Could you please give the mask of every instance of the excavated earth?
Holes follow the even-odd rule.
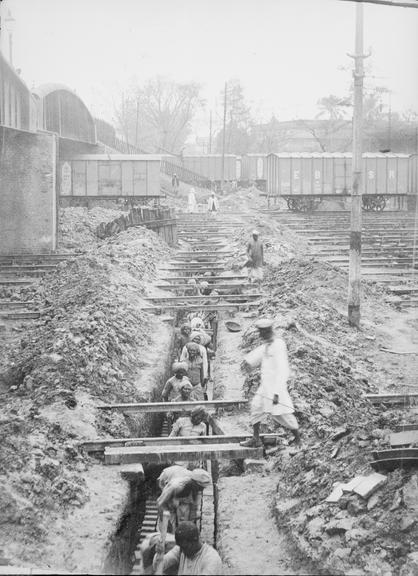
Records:
[[[279,445],[268,450],[265,461],[242,473],[237,467],[224,465],[218,485],[217,543],[229,574],[306,574],[323,573],[412,576],[417,573],[418,491],[416,470],[399,470],[386,474],[388,482],[367,500],[348,493],[337,504],[325,503],[335,484],[374,472],[369,465],[372,450],[389,447],[389,434],[395,425],[413,422],[417,415],[408,410],[385,410],[367,403],[363,393],[380,391],[401,392],[416,391],[417,356],[389,354],[381,349],[410,350],[418,343],[418,320],[416,314],[397,311],[384,301],[385,287],[365,282],[363,297],[361,331],[349,327],[346,317],[347,274],[337,268],[307,257],[306,243],[254,208],[254,191],[240,192],[222,199],[222,210],[238,211],[243,227],[231,239],[231,269],[245,260],[245,246],[252,228],[258,227],[266,247],[266,272],[262,287],[262,303],[256,312],[239,312],[235,317],[243,326],[242,333],[228,334],[221,319],[215,371],[215,396],[229,398],[251,397],[258,383],[259,372],[245,378],[238,369],[245,353],[258,344],[254,321],[259,315],[271,315],[288,346],[292,374],[289,386],[303,434],[299,448],[290,443],[291,435],[267,420],[263,431],[280,432]],[[157,318],[144,314],[138,309],[156,275],[156,263],[169,258],[169,250],[156,235],[141,228],[130,229],[100,243],[93,233],[98,223],[119,216],[118,210],[100,214],[77,208],[62,212],[62,248],[83,254],[59,265],[56,272],[28,291],[28,298],[41,302],[46,310],[40,321],[19,332],[2,349],[0,444],[1,503],[0,536],[4,555],[14,565],[94,572],[101,572],[128,497],[128,487],[111,467],[103,468],[76,449],[82,439],[145,433],[150,424],[146,419],[131,423],[114,414],[104,415],[94,406],[102,402],[150,400],[166,367],[160,365],[172,338],[172,328]],[[225,413],[220,423],[226,433],[250,432],[247,412]]]
[[[306,248],[303,241],[284,229],[279,229],[273,220],[248,208],[240,198],[239,209],[246,214],[246,230],[234,237],[236,247],[235,260],[244,257],[243,248],[253,226],[259,228],[266,246],[267,269],[262,286],[264,298],[257,312],[239,313],[235,317],[244,327],[240,334],[221,334],[216,375],[218,396],[228,398],[251,397],[259,382],[258,370],[246,377],[240,373],[239,366],[244,354],[260,343],[253,324],[256,317],[267,314],[275,319],[277,330],[287,343],[292,371],[289,387],[302,433],[301,447],[291,444],[291,434],[269,422],[264,425],[264,432],[278,432],[281,436],[279,446],[268,451],[266,462],[242,476],[221,477],[218,529],[222,536],[220,546],[227,558],[230,573],[246,573],[245,546],[254,546],[250,564],[259,566],[259,574],[291,573],[374,574],[407,576],[417,574],[418,488],[416,469],[385,473],[388,481],[367,500],[349,492],[334,504],[325,502],[336,483],[346,482],[359,475],[366,476],[374,472],[370,465],[372,450],[389,448],[389,436],[395,425],[416,422],[416,410],[389,410],[371,405],[364,397],[364,393],[416,391],[417,355],[391,354],[381,350],[412,351],[418,343],[418,320],[415,312],[401,313],[384,303],[385,287],[364,282],[362,305],[362,329],[358,330],[348,326],[346,315],[347,274],[336,267],[306,257]],[[243,413],[223,416],[222,425],[226,433],[251,431]],[[266,527],[260,521],[260,492],[271,504]],[[278,527],[278,534],[272,534],[271,527],[273,513]],[[290,571],[288,551],[293,545],[299,553],[291,552]],[[306,563],[298,566],[297,561],[301,554]],[[277,558],[277,549],[281,547],[284,553]],[[238,206],[229,198],[230,209]]]
[[[99,243],[93,232],[100,222],[109,221],[120,214],[117,210],[69,208],[61,212],[61,248],[84,253],[60,264],[55,272],[28,289],[28,297],[40,303],[44,311],[40,320],[30,325],[16,326],[16,336],[2,345],[0,441],[0,470],[2,489],[0,495],[0,535],[3,563],[47,569],[96,573],[106,570],[105,563],[124,510],[129,503],[129,486],[113,468],[105,468],[78,450],[78,442],[106,436],[122,436],[146,434],[151,424],[144,418],[128,422],[120,415],[104,413],[96,409],[97,404],[105,402],[151,401],[167,368],[164,362],[172,340],[172,328],[155,317],[143,313],[140,309],[149,284],[156,276],[156,263],[165,260],[171,251],[154,233],[142,228],[133,228]]]

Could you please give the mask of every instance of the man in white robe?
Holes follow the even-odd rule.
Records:
[[[191,187],[188,196],[188,210],[187,208],[188,213],[194,213],[198,212],[198,208],[196,199],[195,194],[195,189]]]
[[[262,445],[260,438],[260,425],[266,414],[270,414],[276,422],[291,430],[297,442],[300,440],[299,426],[294,414],[294,406],[287,389],[287,383],[290,373],[286,344],[283,339],[275,337],[273,330],[273,321],[269,319],[261,319],[255,323],[263,343],[245,357],[242,368],[248,372],[261,365],[261,383],[255,394],[251,404],[251,423],[253,427],[253,438],[240,443],[247,447],[258,447]]]

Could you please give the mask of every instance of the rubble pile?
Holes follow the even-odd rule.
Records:
[[[375,472],[369,465],[374,450],[389,448],[389,435],[401,418],[399,412],[375,407],[364,398],[364,394],[377,392],[376,382],[379,366],[368,357],[369,342],[367,330],[355,331],[348,326],[346,318],[338,309],[338,293],[346,284],[346,274],[333,267],[310,260],[286,262],[278,268],[270,268],[265,279],[268,297],[259,310],[262,315],[271,315],[283,332],[288,348],[292,374],[289,387],[302,433],[301,448],[289,447],[289,433],[281,429],[281,448],[274,457],[274,464],[283,474],[278,487],[276,513],[279,525],[286,525],[299,546],[310,558],[324,566],[333,573],[356,574],[355,569],[372,574],[414,574],[404,565],[406,556],[410,565],[414,565],[413,547],[418,535],[418,492],[416,471],[400,470],[383,474],[385,480],[362,496],[344,487],[357,476],[369,477]],[[250,350],[259,342],[257,333],[252,327],[243,335],[243,349]],[[246,379],[244,390],[247,397],[251,397],[259,382],[259,372],[254,372]],[[365,300],[378,298],[381,289],[367,286],[364,291]],[[278,431],[270,422],[266,430]],[[328,298],[327,285],[334,299]],[[326,501],[335,491],[333,501]]]
[[[137,377],[142,365],[148,365],[145,356],[152,346],[161,321],[140,311],[145,285],[156,276],[155,262],[166,258],[168,249],[158,236],[143,228],[132,228],[97,245],[86,245],[88,253],[60,263],[55,272],[44,278],[34,290],[44,309],[41,318],[32,328],[28,328],[12,348],[2,368],[2,382],[7,383],[8,393],[1,396],[0,440],[1,510],[0,535],[6,553],[25,561],[25,542],[38,542],[40,558],[42,553],[42,544],[54,519],[71,508],[83,505],[90,498],[84,477],[92,462],[77,448],[79,441],[112,435],[130,435],[123,415],[102,413],[94,408],[99,403],[149,401],[153,393],[150,382],[139,383]],[[28,546],[28,559],[35,562],[33,546]],[[80,230],[76,239],[77,244],[82,242],[86,230]]]
[[[59,209],[59,234],[58,243],[60,251],[72,251],[74,250],[84,252],[88,246],[94,246],[97,242],[96,229],[100,224],[110,222],[124,214],[121,210],[108,208],[96,207],[89,209],[82,207],[68,207]]]

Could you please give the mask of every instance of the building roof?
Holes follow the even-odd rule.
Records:
[[[69,161],[84,161],[88,160],[105,161],[161,161],[161,155],[145,154],[83,154],[72,157]]]
[[[297,153],[293,152],[287,153],[271,153],[266,156],[274,156],[280,158],[319,158],[352,158],[352,153],[328,152],[320,153],[316,152],[308,153],[310,152],[301,153]],[[409,158],[410,154],[392,153],[375,153],[371,152],[367,153],[363,153],[363,158]]]
[[[58,91],[65,91],[69,92],[73,94],[80,99],[80,97],[72,90],[64,84],[54,83],[46,83],[39,86],[32,90],[35,95],[41,98],[45,97],[53,92]]]

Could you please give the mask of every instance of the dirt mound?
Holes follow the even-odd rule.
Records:
[[[286,525],[301,549],[310,557],[334,573],[346,574],[355,569],[371,574],[398,573],[407,555],[413,552],[413,543],[418,535],[414,500],[418,495],[416,488],[416,473],[400,470],[387,474],[387,483],[368,499],[349,492],[336,503],[325,503],[336,483],[344,483],[359,475],[368,476],[374,472],[370,465],[372,450],[389,448],[389,433],[400,420],[399,413],[373,407],[364,397],[365,393],[376,392],[380,366],[368,354],[371,344],[367,330],[357,331],[349,327],[345,314],[338,309],[346,297],[347,275],[331,266],[310,260],[289,262],[268,270],[264,284],[269,296],[260,308],[260,314],[274,317],[283,331],[288,347],[292,374],[288,387],[295,404],[296,415],[301,426],[303,441],[300,449],[288,448],[278,454],[275,465],[283,474],[278,489],[276,509],[279,525]],[[382,289],[371,286],[364,289],[364,305],[379,307],[377,301]],[[258,343],[258,334],[252,327],[243,335],[243,347],[247,351]],[[245,392],[250,398],[259,382],[259,372],[254,372],[245,382]],[[282,446],[288,446],[289,433],[282,431]],[[271,422],[266,429],[273,430]]]
[[[155,262],[163,260],[169,248],[153,233],[141,228],[134,228],[103,242],[100,247],[88,245],[89,253],[61,263],[55,272],[33,289],[42,305],[43,313],[39,322],[27,331],[11,349],[5,362],[2,381],[9,385],[9,392],[1,396],[0,445],[0,470],[2,485],[0,535],[6,555],[14,561],[42,562],[42,550],[55,520],[87,502],[90,496],[85,477],[93,463],[76,448],[80,441],[106,435],[128,435],[129,431],[123,416],[116,414],[101,414],[94,406],[102,402],[150,400],[152,391],[149,379],[140,386],[136,379],[142,366],[147,366],[147,353],[155,346],[154,335],[160,329],[161,321],[140,311],[146,283],[155,278]],[[81,231],[75,240],[80,243],[85,233]]]
[[[89,209],[82,207],[68,207],[59,209],[59,234],[58,245],[60,251],[70,251],[75,250],[84,252],[87,248],[95,245],[98,240],[95,231],[99,224],[109,222],[117,218],[123,214],[122,210],[108,208],[96,207]]]

